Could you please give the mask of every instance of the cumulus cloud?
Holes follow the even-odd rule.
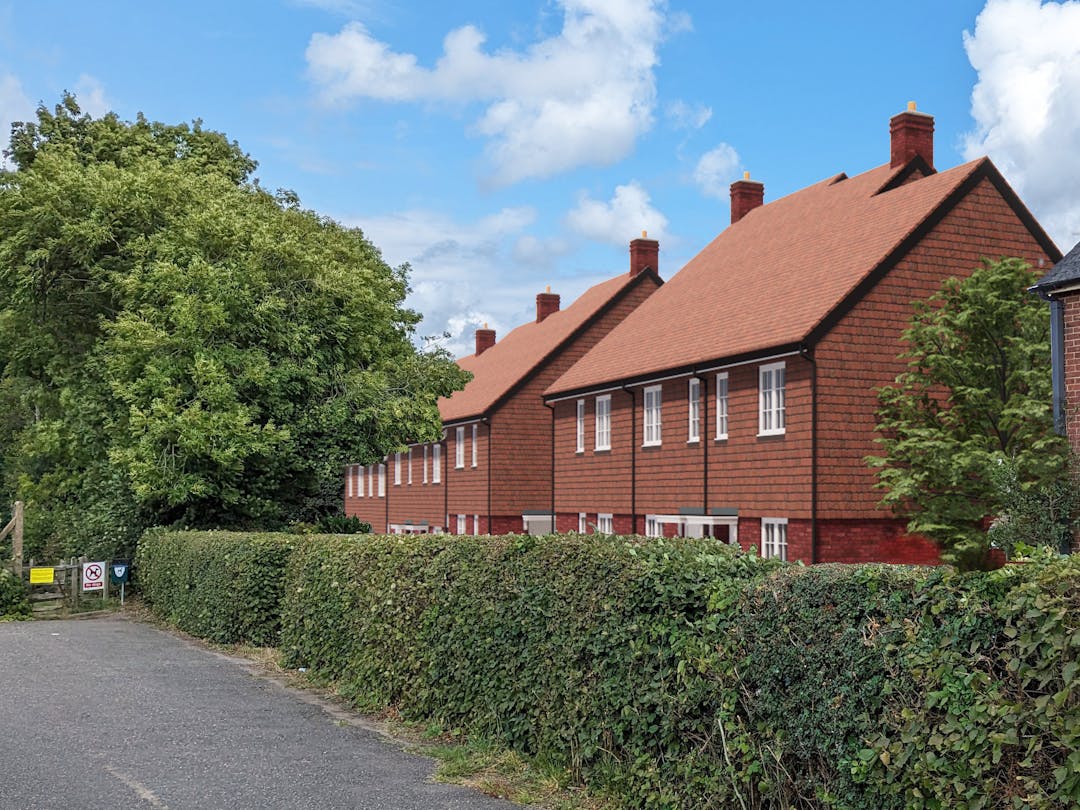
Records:
[[[642,230],[647,230],[651,238],[663,240],[667,234],[668,219],[651,205],[650,197],[643,187],[634,180],[627,184],[617,186],[611,199],[607,202],[596,200],[584,193],[579,199],[577,206],[566,215],[566,224],[571,230],[583,237],[616,245],[625,245]]]
[[[522,50],[486,51],[484,33],[468,24],[446,35],[441,55],[432,67],[422,66],[414,54],[398,52],[376,38],[359,22],[348,23],[338,34],[313,34],[306,52],[309,75],[327,103],[342,104],[362,98],[404,102],[418,101],[477,102],[486,106],[474,125],[475,132],[489,139],[485,150],[492,165],[491,181],[502,186],[528,178],[545,178],[581,165],[609,165],[630,153],[638,137],[652,126],[655,106],[657,51],[665,32],[666,0],[556,0],[563,10],[563,30]]]
[[[103,85],[99,80],[88,74],[81,74],[76,84],[74,92],[80,108],[84,112],[94,117],[101,117],[111,110],[111,102],[107,99]]]
[[[735,149],[727,143],[722,143],[701,156],[696,165],[693,174],[694,182],[705,196],[721,199],[728,199],[730,184],[735,177],[740,164],[740,159]]]
[[[0,74],[0,137],[2,141],[0,152],[7,149],[9,145],[12,123],[34,119],[35,107],[26,96],[17,77],[11,74]],[[0,155],[0,168],[11,168],[6,158]]]
[[[1080,240],[1080,151],[1076,148],[1080,140],[1080,1],[1041,3],[1037,0],[989,0],[977,19],[974,32],[964,32],[964,47],[978,78],[972,94],[972,114],[977,128],[965,137],[964,152],[969,159],[986,154],[992,158],[1064,251]]]

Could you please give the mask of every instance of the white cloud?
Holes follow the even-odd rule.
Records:
[[[492,164],[491,181],[504,186],[527,178],[545,178],[581,165],[610,165],[630,153],[638,137],[652,126],[656,94],[654,69],[658,63],[657,49],[665,32],[666,0],[556,0],[563,10],[563,27],[559,34],[536,42],[523,51],[486,51],[484,34],[471,24],[451,31],[444,39],[443,51],[433,67],[423,67],[415,54],[396,52],[387,44],[374,38],[361,23],[351,22],[335,35],[313,34],[306,52],[309,76],[320,87],[323,100],[339,105],[363,98],[405,102],[416,101],[478,102],[486,105],[473,130],[489,139],[486,152]]]
[[[730,184],[735,177],[740,164],[740,159],[735,149],[730,144],[720,143],[717,147],[703,154],[696,164],[693,174],[693,180],[704,195],[720,199],[728,199]]]
[[[650,197],[643,187],[634,180],[627,184],[617,186],[611,199],[606,202],[596,200],[584,194],[579,199],[578,205],[566,215],[566,224],[570,229],[584,237],[616,245],[625,245],[641,231],[647,230],[651,238],[663,240],[667,234],[668,219],[650,204]]]
[[[76,84],[74,93],[81,110],[95,118],[102,117],[111,110],[111,102],[107,99],[103,85],[99,80],[88,74],[81,74]]]
[[[690,104],[683,100],[677,99],[666,106],[665,113],[671,125],[676,129],[698,130],[710,120],[713,114],[712,108],[700,103]]]
[[[0,139],[0,152],[7,150],[10,144],[11,127],[14,122],[21,121],[34,120],[35,112],[35,105],[31,103],[23,91],[20,81],[13,74],[0,74]],[[0,168],[11,168],[7,159],[0,156]]]
[[[990,0],[977,18],[974,33],[964,32],[964,44],[969,60],[979,76],[972,94],[972,114],[977,128],[965,137],[964,152],[969,159],[988,153],[1064,251],[1080,240],[1080,130],[1080,1],[1041,3],[1037,0]]]

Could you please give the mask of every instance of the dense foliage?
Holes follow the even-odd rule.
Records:
[[[1038,275],[1020,259],[987,262],[966,279],[948,279],[927,302],[917,302],[909,328],[904,332],[906,368],[893,385],[879,389],[878,428],[881,432],[882,455],[867,460],[879,470],[879,486],[887,492],[881,502],[909,520],[909,530],[938,541],[944,558],[963,568],[979,568],[986,560],[985,520],[998,514],[1003,507],[990,473],[1001,459],[1010,461],[1023,488],[1052,488],[1067,478],[1067,442],[1053,432],[1048,307],[1027,292]]]
[[[27,587],[22,580],[6,568],[0,568],[0,621],[14,619],[28,618],[31,614]]]
[[[418,352],[410,341],[420,316],[403,308],[408,268],[389,268],[363,234],[301,209],[292,193],[268,194],[251,177],[256,163],[222,135],[200,128],[85,116],[69,96],[53,112],[40,108],[35,122],[15,126],[9,153],[15,169],[0,174],[0,500],[27,502],[27,554],[82,552],[106,557],[129,545],[149,524],[212,528],[272,528],[317,520],[340,508],[341,469],[346,462],[369,463],[405,440],[435,439],[439,431],[435,400],[463,384],[464,374],[441,352]]]
[[[880,565],[800,567],[764,561],[708,539],[662,540],[605,536],[572,537],[338,536],[277,537],[286,567],[280,609],[261,607],[280,622],[283,664],[308,669],[367,709],[394,707],[406,717],[489,738],[569,768],[585,781],[611,793],[627,806],[714,808],[1065,808],[1080,803],[1080,699],[1075,688],[1080,667],[1080,560],[1044,557],[984,574]],[[182,611],[157,595],[153,604],[164,616],[232,609],[224,600],[196,593],[188,574],[155,585],[178,590]],[[233,550],[243,535],[178,535],[192,561]],[[142,566],[174,565],[174,551],[139,558]],[[251,535],[252,546],[272,538]]]

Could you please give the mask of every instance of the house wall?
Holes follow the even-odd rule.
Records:
[[[1080,289],[1054,296],[1063,302],[1064,326],[1064,369],[1065,391],[1065,414],[1066,434],[1074,453],[1080,454]]]

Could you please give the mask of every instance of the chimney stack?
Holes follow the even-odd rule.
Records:
[[[891,146],[890,155],[890,167],[895,168],[904,165],[918,154],[933,169],[933,144],[934,122],[933,116],[917,111],[915,101],[909,101],[907,110],[893,117],[890,121]]]
[[[659,244],[657,240],[648,239],[647,232],[643,230],[641,238],[632,240],[629,245],[630,257],[630,263],[629,276],[634,277],[649,268],[658,273],[658,262]]]
[[[541,293],[536,296],[536,309],[537,313],[536,322],[540,323],[550,315],[560,310],[560,296],[557,294],[552,294],[548,285],[544,293]]]
[[[489,329],[486,322],[483,327],[475,331],[475,355],[478,356],[488,349],[494,346],[496,341],[496,335],[495,330]]]
[[[750,180],[750,174],[747,170],[744,174],[743,179],[732,183],[730,188],[731,206],[731,224],[736,223],[752,210],[764,204],[764,185],[759,181]]]

